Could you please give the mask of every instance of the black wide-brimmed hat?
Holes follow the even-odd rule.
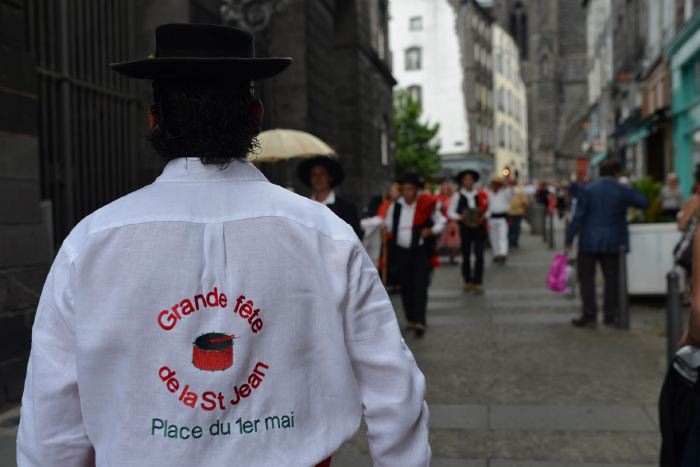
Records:
[[[326,156],[317,156],[305,160],[298,165],[297,172],[299,178],[307,187],[311,187],[310,177],[311,169],[316,166],[322,166],[327,169],[332,179],[331,186],[336,187],[342,184],[345,175],[343,167],[337,159]]]
[[[255,58],[254,37],[249,32],[228,26],[205,24],[184,24],[177,23],[160,25],[156,29],[156,51],[150,58],[110,64],[112,69],[131,78],[144,79],[168,79],[193,78],[225,80],[258,80],[273,77],[285,69],[292,63],[292,58]]]
[[[466,169],[458,173],[455,177],[455,181],[459,184],[461,185],[463,180],[464,176],[468,174],[472,175],[473,178],[475,183],[479,181],[480,177],[480,173],[474,170],[470,169]]]
[[[399,178],[398,183],[403,184],[411,184],[416,186],[422,188],[424,184],[423,181],[418,174],[414,173],[408,173],[403,175],[403,176]]]

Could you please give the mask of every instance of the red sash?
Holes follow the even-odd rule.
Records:
[[[413,224],[414,226],[426,224],[432,216],[437,204],[437,197],[427,193],[422,193],[418,196]]]

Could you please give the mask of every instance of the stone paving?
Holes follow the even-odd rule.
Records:
[[[513,252],[507,266],[487,265],[486,278],[487,293],[484,298],[462,293],[459,266],[445,266],[437,270],[430,292],[427,333],[422,341],[407,335],[406,340],[427,380],[434,467],[562,467],[657,466],[660,440],[656,405],[664,370],[664,314],[662,309],[636,302],[632,309],[632,330],[627,332],[610,329],[601,325],[595,330],[575,329],[569,321],[579,313],[579,302],[547,291],[544,286],[547,271],[552,255],[539,238],[524,234],[522,249]],[[334,456],[334,467],[363,467],[371,465],[364,431],[362,430]],[[393,296],[398,318],[403,323],[400,300]]]
[[[543,286],[552,253],[545,248],[540,238],[524,234],[522,249],[513,253],[507,267],[487,264],[486,279],[487,293],[484,298],[462,293],[459,266],[445,266],[436,271],[430,294],[427,335],[421,341],[407,335],[407,341],[428,381],[428,401],[431,413],[431,440],[434,467],[634,467],[658,465],[659,438],[656,404],[664,370],[663,310],[637,303],[632,310],[633,330],[626,332],[600,326],[597,330],[574,329],[568,322],[578,313],[578,303],[547,291]],[[363,429],[334,456],[333,467],[364,467],[372,465]],[[14,466],[14,441],[18,408],[0,414],[0,466]],[[399,296],[393,296],[399,320],[403,322]]]

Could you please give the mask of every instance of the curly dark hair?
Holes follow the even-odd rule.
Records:
[[[167,160],[183,157],[199,157],[203,164],[214,164],[224,167],[234,159],[244,160],[260,145],[254,135],[260,132],[258,117],[251,111],[251,103],[255,100],[252,83],[248,81],[236,83],[226,82],[198,82],[194,81],[182,82],[166,80],[155,80],[153,84],[153,96],[157,124],[146,138],[156,153]]]

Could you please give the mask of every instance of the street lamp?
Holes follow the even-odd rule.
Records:
[[[292,0],[221,0],[220,12],[223,23],[231,26],[235,26],[249,31],[254,33],[258,33],[264,30],[268,27],[271,16],[276,12],[280,11],[290,4]]]

